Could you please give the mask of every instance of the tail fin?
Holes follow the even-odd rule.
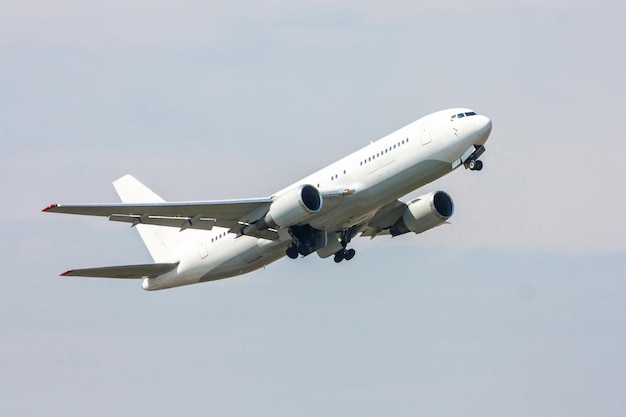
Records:
[[[184,238],[178,229],[174,228],[159,226],[138,224],[136,227],[143,241],[154,261],[158,263],[167,261],[171,253],[180,246]],[[123,203],[159,203],[165,201],[132,176],[126,175],[113,182],[113,185]]]

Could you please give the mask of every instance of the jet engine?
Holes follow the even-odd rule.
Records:
[[[322,205],[322,198],[317,188],[311,185],[302,185],[279,196],[271,203],[270,208],[263,218],[256,222],[256,226],[258,230],[296,225],[321,209]]]
[[[395,236],[410,232],[420,233],[442,224],[451,217],[454,211],[454,205],[450,196],[446,193],[442,191],[436,191],[417,198],[408,203],[403,215],[389,229],[391,235]]]

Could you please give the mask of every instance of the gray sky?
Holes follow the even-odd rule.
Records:
[[[143,1],[29,1],[0,5],[0,192],[4,198],[0,247],[6,270],[0,300],[0,415],[151,415],[306,415],[557,416],[620,415],[626,405],[623,394],[626,353],[626,222],[624,217],[622,112],[626,93],[623,4],[616,1],[495,1],[423,3],[345,1],[229,3]],[[111,181],[130,172],[168,200],[194,200],[264,196],[430,112],[453,106],[468,106],[493,118],[494,127],[482,173],[456,172],[417,192],[446,189],[456,201],[456,212],[450,224],[419,236],[356,241],[357,259],[340,265],[312,256],[299,261],[282,260],[246,277],[146,294],[136,282],[57,278],[66,268],[148,262],[150,257],[133,230],[98,219],[40,214],[39,209],[52,202],[116,202]]]

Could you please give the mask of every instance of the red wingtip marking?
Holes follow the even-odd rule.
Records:
[[[61,276],[65,276],[71,272],[73,271],[70,269],[67,270],[61,274],[59,275]]]
[[[42,208],[42,212],[45,212],[58,206],[56,205],[58,204],[51,204],[47,206],[43,209]]]

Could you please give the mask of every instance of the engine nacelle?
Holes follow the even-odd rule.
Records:
[[[436,191],[417,198],[408,203],[407,207],[402,216],[389,230],[391,235],[395,236],[410,232],[420,233],[442,224],[451,217],[454,211],[454,205],[450,196],[446,193],[442,191]]]
[[[271,203],[270,208],[266,215],[255,224],[258,230],[265,230],[268,228],[275,228],[295,225],[306,219],[310,215],[320,211],[322,204],[322,198],[317,188],[311,185],[302,185],[279,196]]]

